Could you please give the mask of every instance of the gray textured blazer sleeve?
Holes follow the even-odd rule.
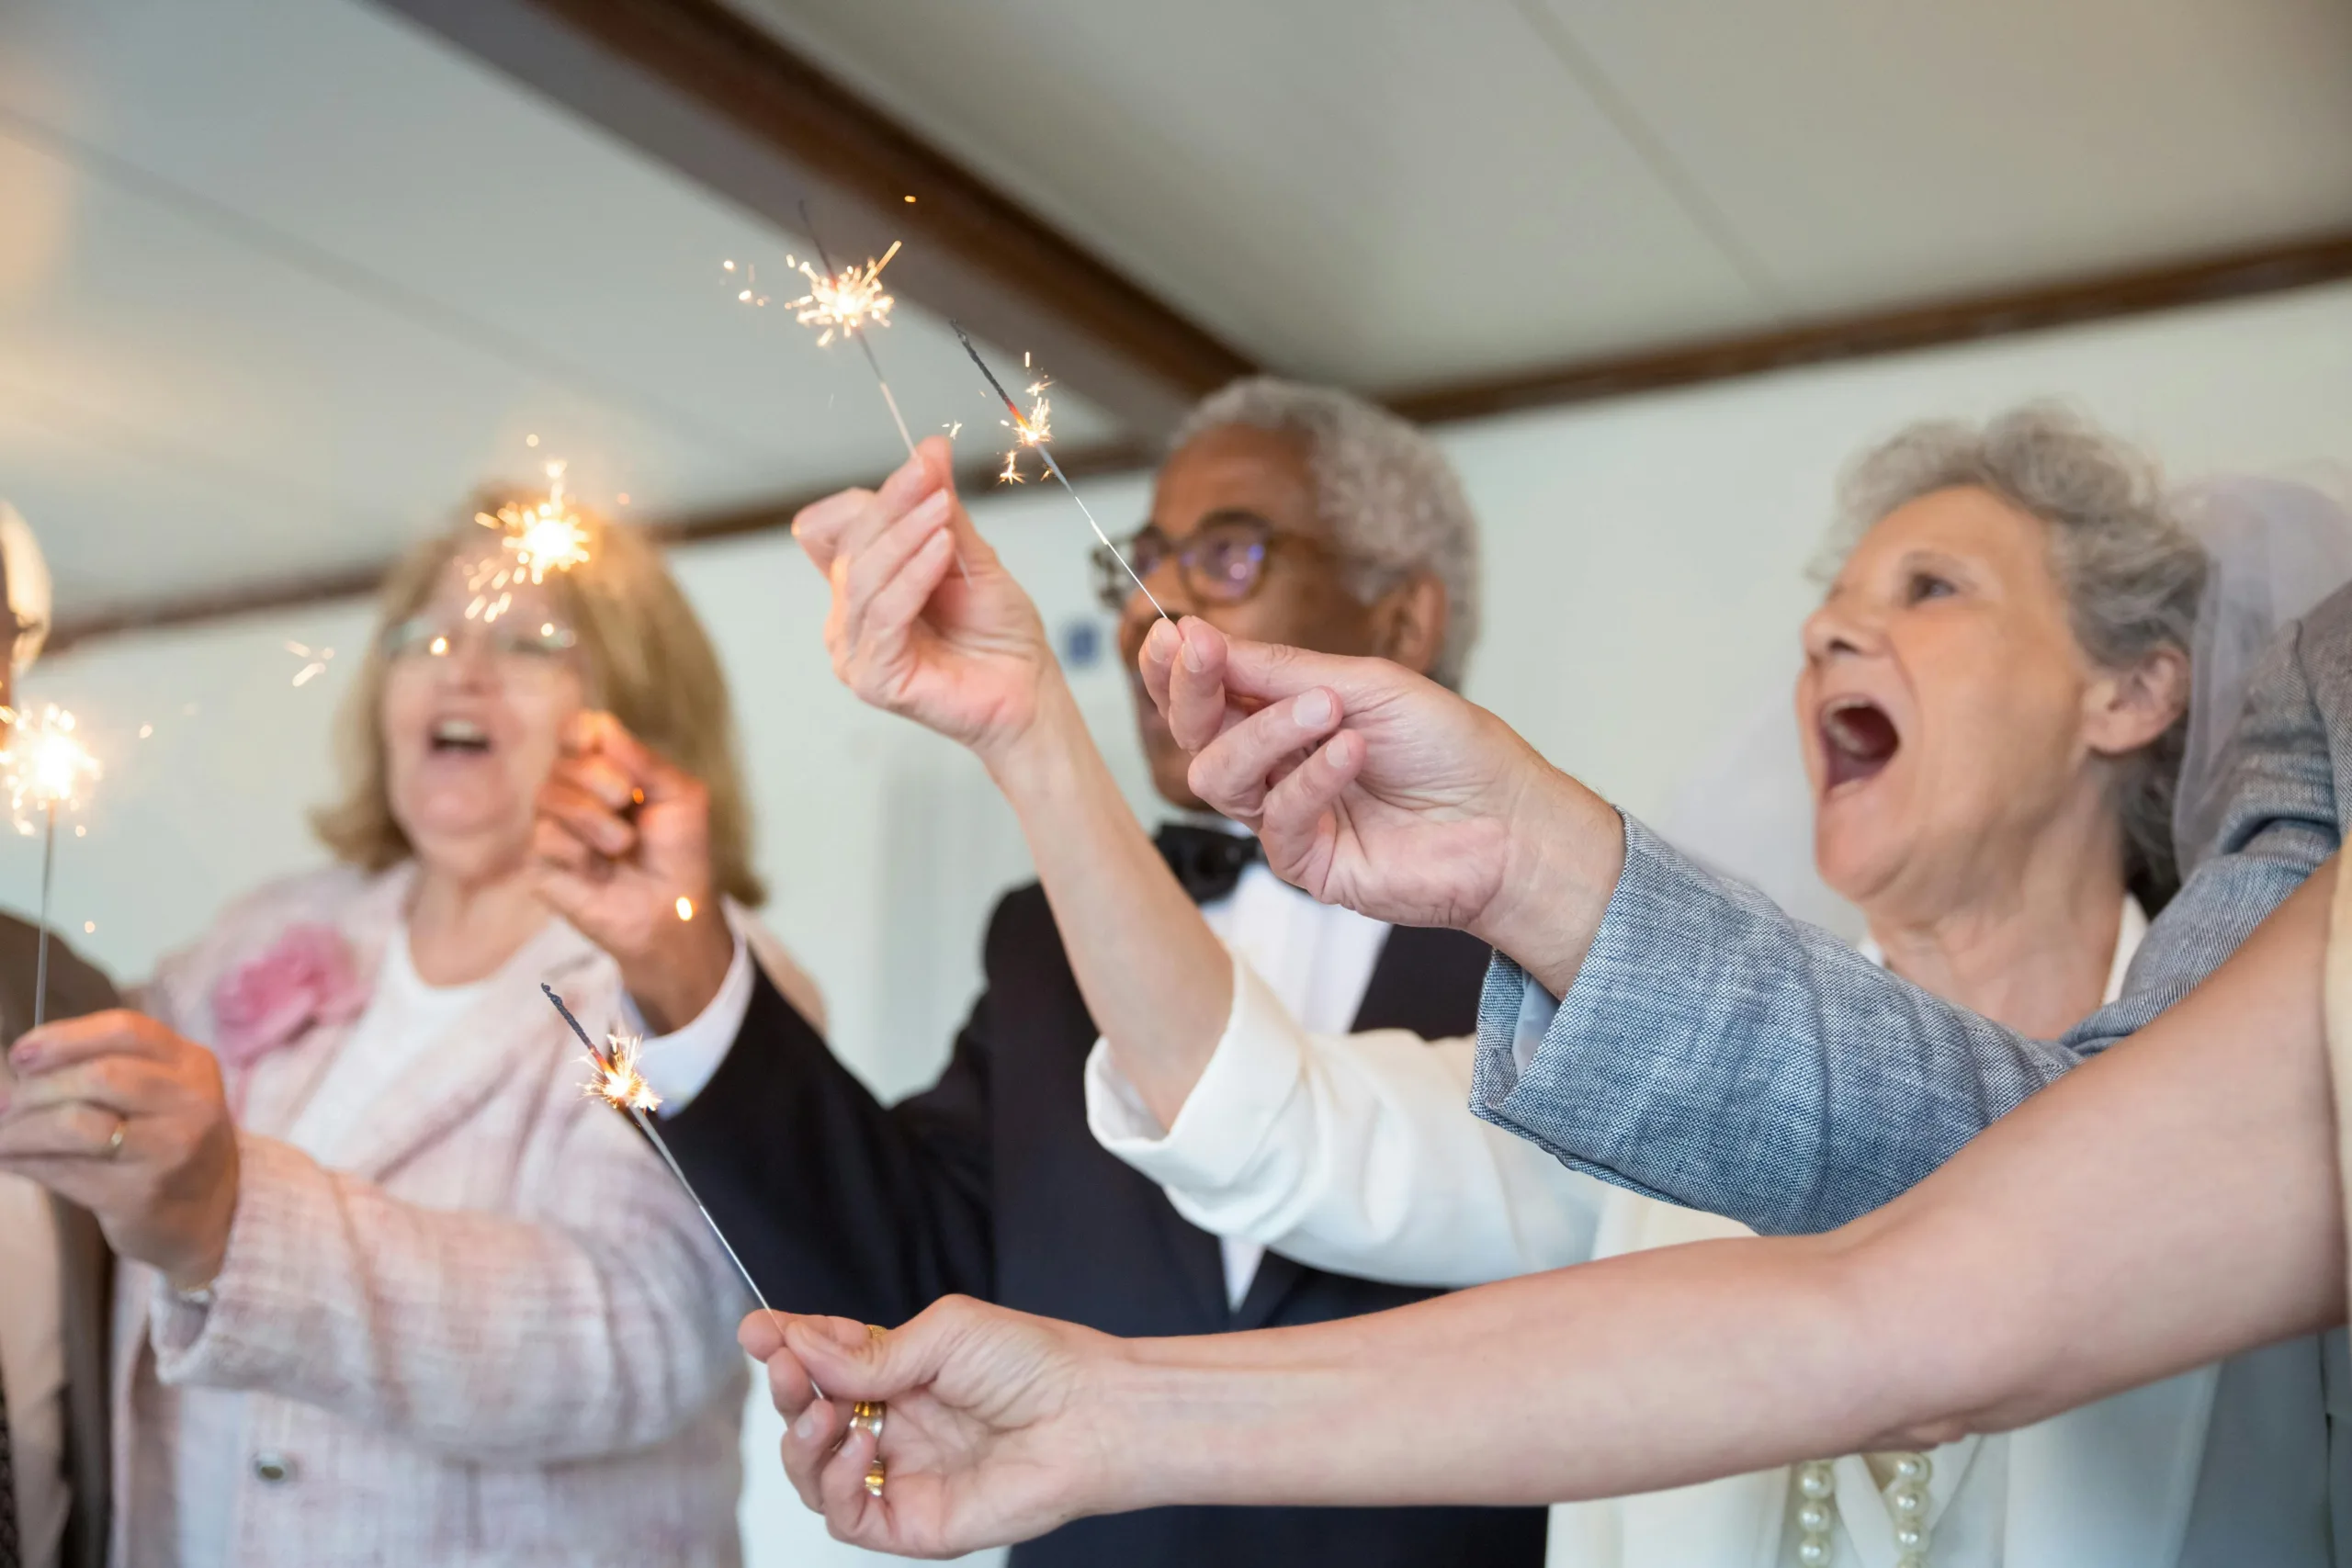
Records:
[[[1482,1117],[1542,1145],[1571,1167],[1679,1204],[1729,1216],[1764,1234],[1826,1231],[1888,1201],[1932,1171],[1982,1129],[2065,1071],[2144,1024],[2209,975],[2337,846],[2339,824],[2326,717],[2352,712],[2352,593],[2338,593],[2272,648],[2252,686],[2233,751],[2233,801],[2215,848],[2151,927],[2119,998],[2058,1042],[2033,1042],[1885,973],[1832,935],[1788,918],[1759,893],[1711,873],[1627,818],[1625,868],[1590,953],[1568,995],[1555,1004],[1517,966],[1498,954],[1482,1001],[1473,1106]]]

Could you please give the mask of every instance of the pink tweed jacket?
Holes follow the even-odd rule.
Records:
[[[281,1141],[350,1029],[347,1023],[313,1024],[231,1079],[241,1123],[242,1190],[224,1266],[208,1307],[179,1303],[150,1270],[126,1267],[118,1292],[116,1565],[166,1564],[175,1552],[171,1472],[181,1391],[198,1387],[246,1391],[226,1561],[241,1564],[735,1564],[744,1366],[732,1330],[749,1299],[689,1201],[631,1126],[582,1091],[581,1051],[537,988],[548,979],[594,1031],[616,1016],[616,966],[559,921],[525,949],[529,979],[492,994],[455,1026],[471,1039],[460,1069],[394,1099],[321,1162]],[[191,1039],[218,1044],[217,985],[300,924],[327,924],[344,937],[359,984],[370,988],[413,874],[405,866],[374,877],[339,869],[271,886],[234,905],[199,944],[161,966],[146,1007]]]

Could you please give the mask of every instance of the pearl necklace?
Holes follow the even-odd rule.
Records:
[[[1892,1455],[1894,1474],[1881,1495],[1894,1528],[1894,1540],[1899,1554],[1894,1568],[1928,1568],[1929,1542],[1928,1517],[1930,1462],[1924,1454],[1905,1452]],[[1802,1568],[1827,1568],[1834,1560],[1838,1519],[1835,1473],[1831,1462],[1815,1461],[1797,1465],[1793,1479],[1798,1496],[1796,1517],[1799,1529],[1796,1560]]]

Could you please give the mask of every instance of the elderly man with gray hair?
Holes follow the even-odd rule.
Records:
[[[985,938],[986,985],[939,1082],[894,1108],[878,1104],[758,971],[719,922],[665,919],[660,907],[589,934],[615,953],[640,999],[657,988],[633,976],[726,973],[695,1012],[651,1020],[643,1068],[665,1101],[665,1137],[771,1301],[895,1325],[949,1292],[975,1296],[1127,1337],[1182,1335],[1330,1321],[1420,1300],[1435,1291],[1333,1273],[1188,1224],[1153,1182],[1106,1153],[1089,1128],[1087,1081],[1099,1038],[1136,1037],[1139,1017],[1176,1015],[1182,1033],[1213,1042],[1229,1001],[1190,977],[1233,973],[1229,945],[1306,1026],[1326,1033],[1377,1030],[1398,1049],[1471,1032],[1487,953],[1462,933],[1397,927],[1319,904],[1270,874],[1248,833],[1206,811],[1184,783],[1188,759],[1139,692],[1136,713],[1159,793],[1189,818],[1150,837],[1136,820],[1084,724],[1034,606],[960,510],[944,443],[934,440],[876,491],[846,491],[804,511],[795,534],[836,585],[828,637],[839,672],[863,698],[956,739],[982,759],[1021,820],[1043,884],[1007,895]],[[1453,685],[1476,635],[1475,524],[1450,465],[1429,439],[1396,417],[1335,390],[1257,379],[1213,395],[1182,425],[1158,474],[1148,523],[1097,567],[1130,664],[1159,612],[1200,616],[1237,636],[1387,660]],[[1466,1562],[1533,1568],[1545,1555],[1539,1508],[1178,1508],[1077,1521],[1015,1551],[1017,1564],[1408,1564]],[[628,796],[672,798],[661,761],[632,750],[571,760],[583,789],[616,803],[608,824],[541,818],[591,852],[644,862],[647,886],[699,886],[697,869],[626,823]],[[1136,1116],[1185,1071],[1137,1064]]]

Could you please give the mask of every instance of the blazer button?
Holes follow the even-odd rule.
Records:
[[[263,1450],[255,1455],[253,1461],[253,1472],[257,1479],[267,1483],[278,1483],[290,1480],[296,1468],[290,1458],[276,1450]]]

